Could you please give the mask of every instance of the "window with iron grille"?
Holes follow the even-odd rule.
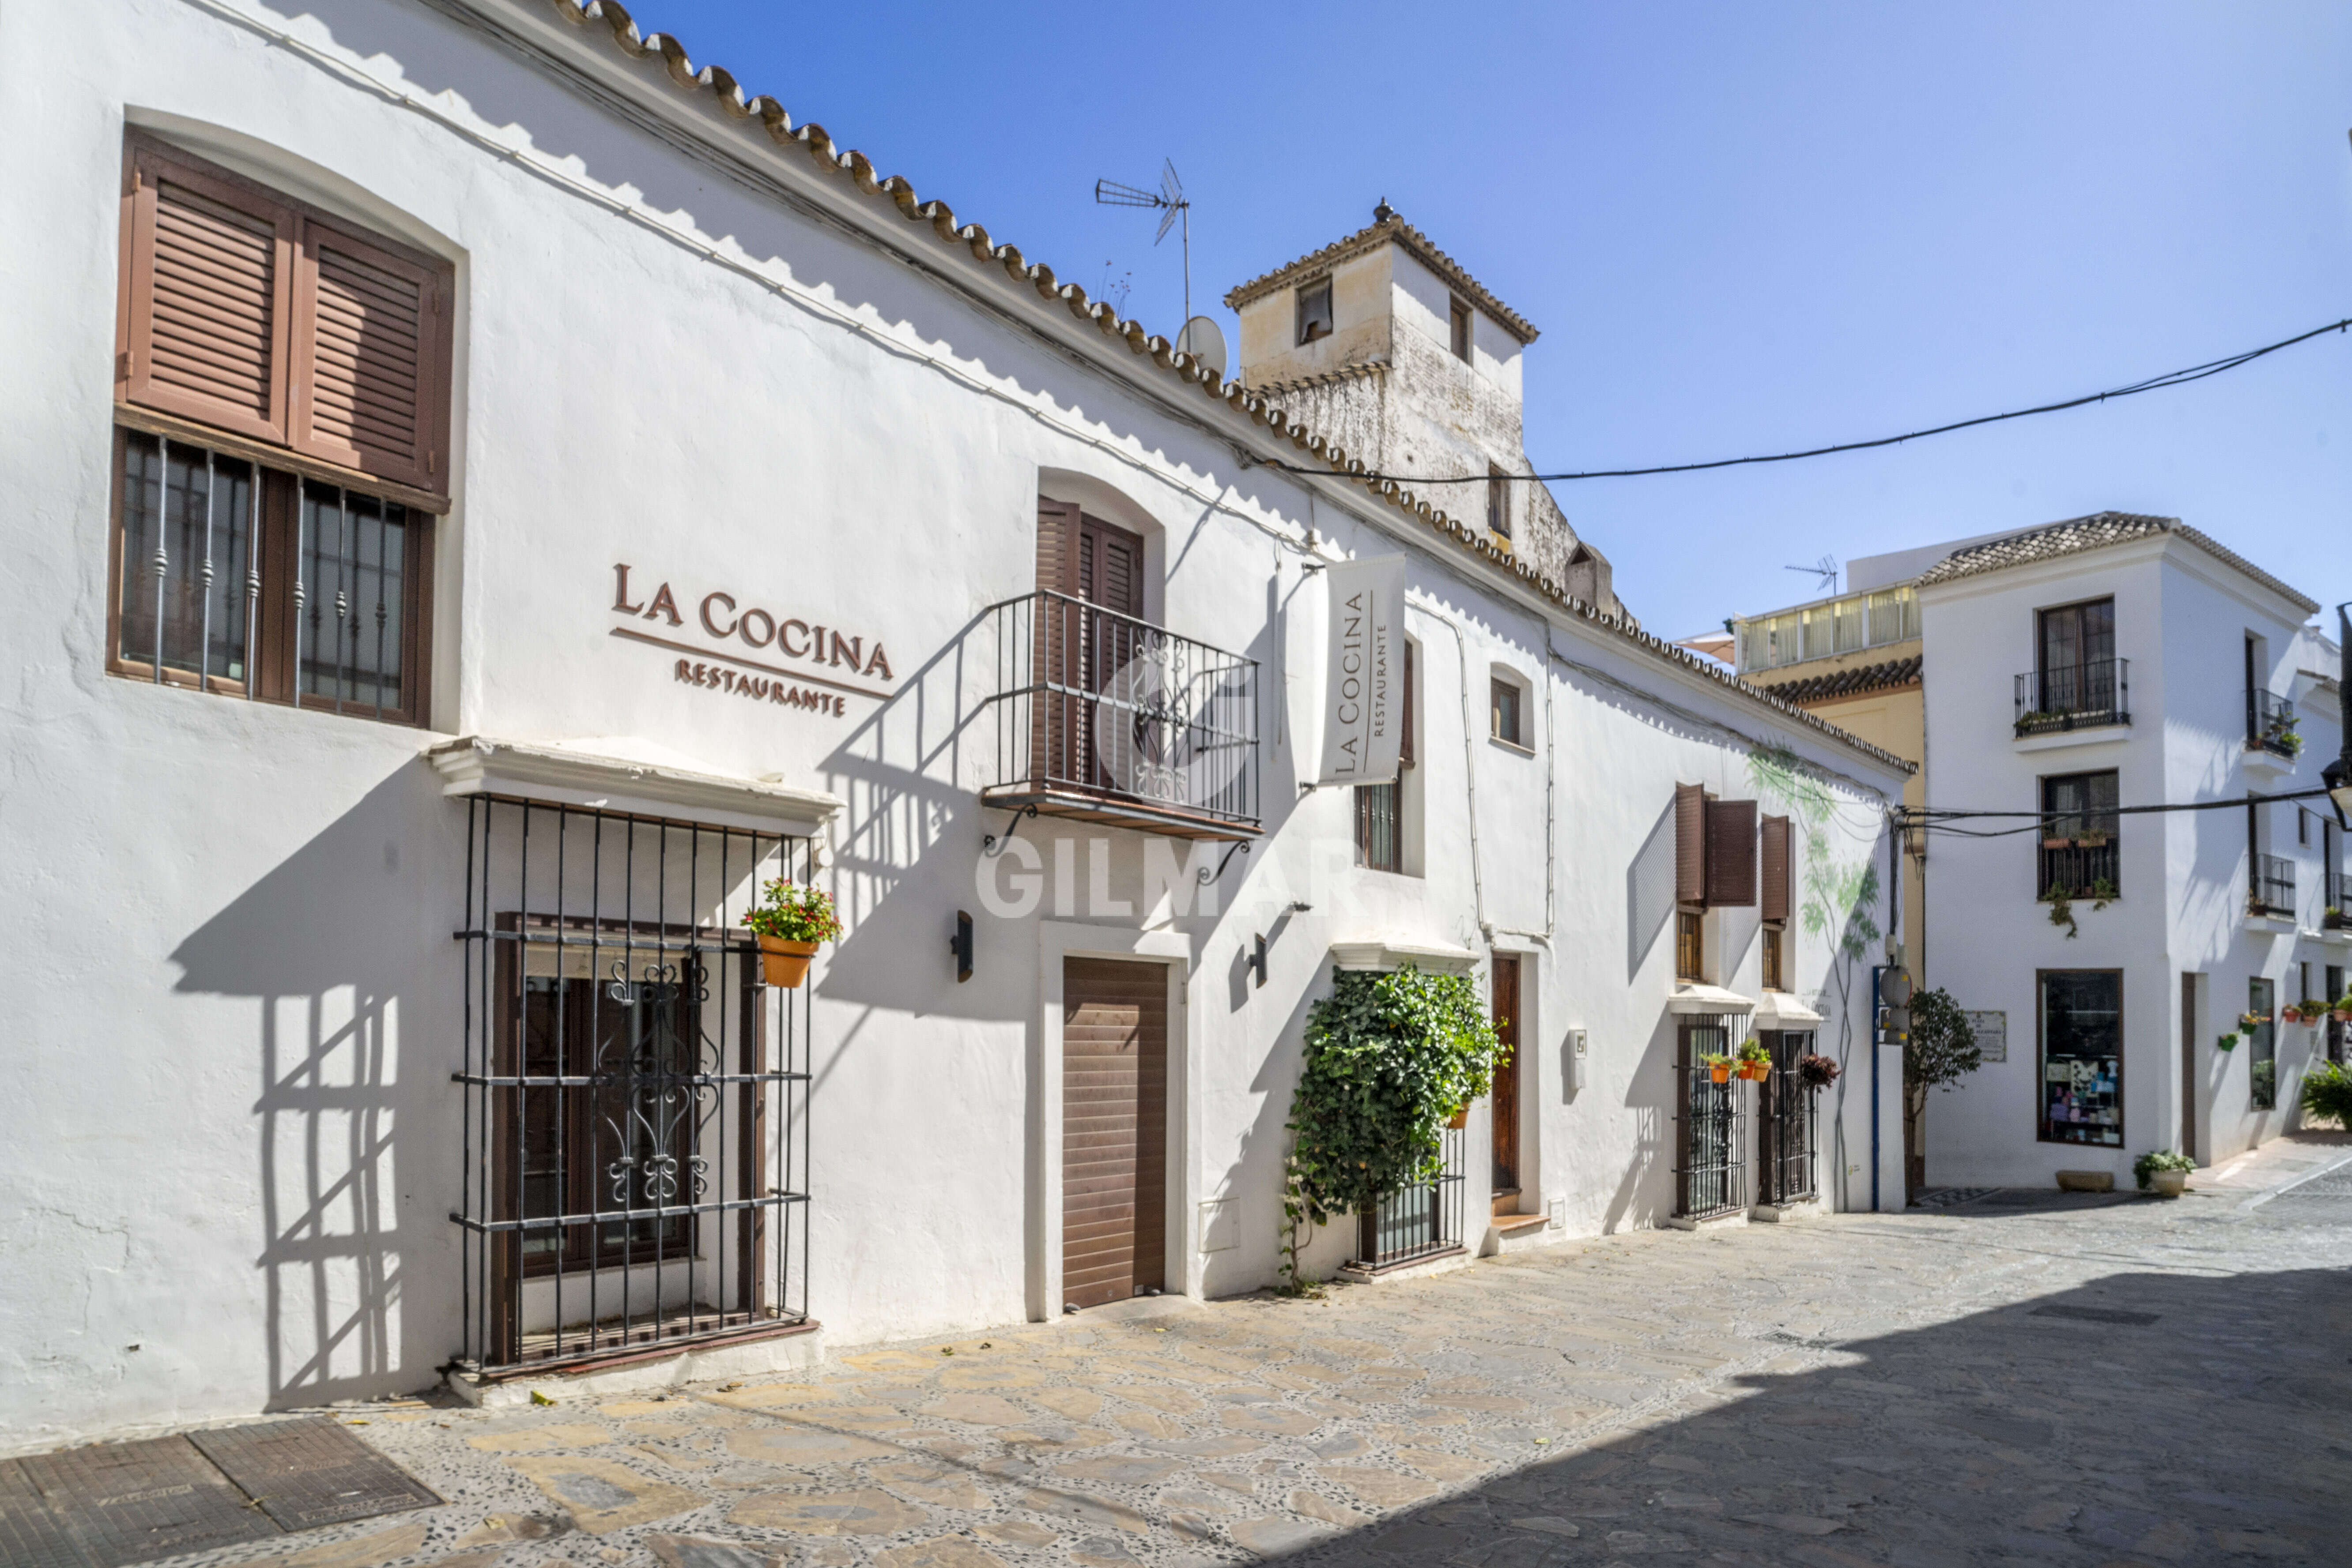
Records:
[[[114,674],[186,688],[407,724],[424,724],[432,517],[380,496],[307,479],[195,444],[132,429],[117,430],[112,633],[109,667]]]
[[[1777,925],[1767,924],[1762,929],[1762,986],[1766,990],[1783,991],[1788,989],[1783,970],[1783,930]]]
[[[1747,1207],[1745,1161],[1739,1134],[1740,1085],[1737,1079],[1717,1082],[1705,1056],[1731,1054],[1746,1019],[1737,1015],[1685,1017],[1678,1026],[1675,1187],[1675,1215],[1702,1219]]]

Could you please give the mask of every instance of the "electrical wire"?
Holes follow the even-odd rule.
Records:
[[[1677,474],[1790,461],[1878,448],[1997,423],[2064,411],[2200,381],[2331,332],[2341,333],[2352,326],[2351,317],[2261,347],[2123,386],[2049,403],[1958,421],[1895,435],[1837,444],[1791,452],[1654,466],[1540,474],[1485,474],[1474,476],[1407,475],[1374,471],[1350,476],[1367,481],[1418,485],[1483,484],[1496,480],[1546,483]],[[1330,472],[1266,459],[1265,465],[1301,474]]]

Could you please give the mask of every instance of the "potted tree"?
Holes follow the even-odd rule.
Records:
[[[1751,1036],[1740,1045],[1738,1055],[1739,1071],[1743,1078],[1761,1082],[1769,1075],[1771,1065],[1769,1053],[1758,1038]]]
[[[761,903],[744,914],[740,923],[755,934],[761,956],[763,983],[793,989],[802,986],[811,960],[823,941],[838,939],[844,929],[830,896],[818,887],[773,879],[763,886]]]
[[[2153,1190],[2160,1197],[2177,1198],[2184,1193],[2188,1173],[2195,1168],[2194,1161],[2179,1152],[2153,1151],[2138,1156],[2132,1168],[2138,1188],[2143,1191]]]

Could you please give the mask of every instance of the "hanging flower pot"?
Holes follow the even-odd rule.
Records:
[[[1729,1063],[1713,1065],[1709,1070],[1712,1082],[1718,1084],[1726,1084],[1730,1081],[1731,1070]]]
[[[1451,1130],[1461,1130],[1466,1127],[1467,1106],[1465,1106],[1454,1113],[1445,1124]]]
[[[829,895],[820,889],[774,879],[764,885],[761,903],[745,913],[740,923],[755,934],[761,954],[762,980],[767,985],[795,989],[803,984],[810,962],[823,941],[838,939],[844,929]]]
[[[819,948],[819,944],[761,935],[757,938],[761,953],[762,978],[765,984],[786,988],[796,988],[802,986],[811,962]]]
[[[2283,1021],[2288,1024],[2300,1024],[2304,1019],[2299,1008],[2290,1005],[2282,1009]]]
[[[2352,1006],[2337,1006],[2331,1010],[2331,1018],[2339,1022],[2352,1022]]]

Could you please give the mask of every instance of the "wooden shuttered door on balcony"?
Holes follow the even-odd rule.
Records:
[[[1766,921],[1787,921],[1790,916],[1793,904],[1793,864],[1790,821],[1787,817],[1767,816],[1760,819],[1759,836],[1759,916]]]
[[[1754,800],[1710,800],[1706,803],[1706,901],[1710,907],[1748,907],[1758,903],[1758,815]]]
[[[116,373],[116,400],[310,458],[316,465],[289,465],[321,478],[364,476],[437,496],[446,494],[452,269],[434,258],[341,223],[230,172],[141,138],[132,139],[126,191]]]
[[[1069,957],[1064,961],[1063,1040],[1063,1302],[1087,1308],[1162,1288],[1165,1282],[1167,1128],[1166,967],[1159,964]]]
[[[1703,787],[1696,785],[1676,785],[1675,803],[1675,899],[1680,904],[1704,904],[1706,894],[1706,802]]]

